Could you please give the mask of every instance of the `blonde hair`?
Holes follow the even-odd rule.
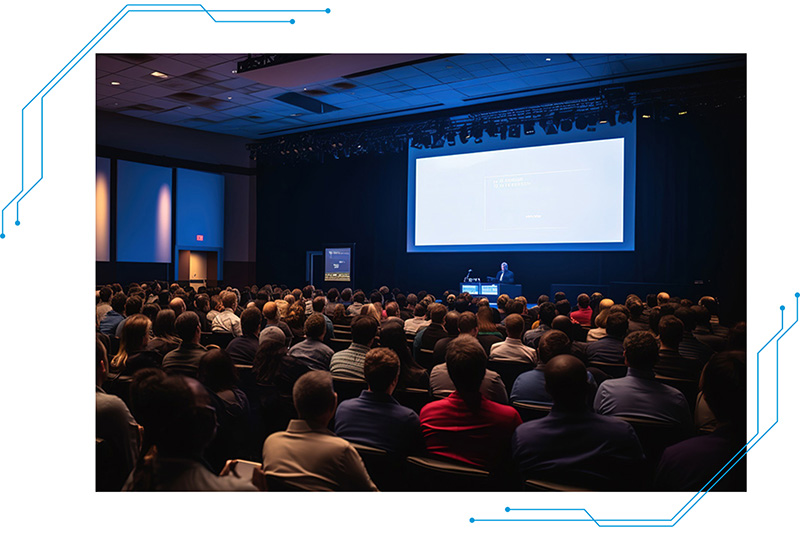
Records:
[[[112,359],[110,366],[115,369],[120,369],[125,368],[128,357],[130,353],[137,353],[141,351],[145,348],[144,342],[151,327],[151,320],[142,314],[136,314],[127,318],[121,332],[119,351]]]

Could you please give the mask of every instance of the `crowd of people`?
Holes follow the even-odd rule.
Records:
[[[371,291],[280,287],[194,288],[154,283],[100,286],[96,311],[97,490],[379,490],[358,447],[378,448],[399,459],[417,455],[488,472],[508,490],[520,489],[529,478],[594,490],[700,490],[745,444],[746,379],[745,323],[722,325],[716,300],[707,296],[696,302],[662,293],[613,301],[599,293],[578,295],[574,305],[563,292],[540,296],[532,306],[525,297],[498,296],[496,306],[467,294],[404,293],[384,287]],[[716,490],[745,490],[745,465],[743,460],[715,486]],[[336,395],[339,383],[356,386],[357,394]],[[426,399],[408,403],[409,391]]]

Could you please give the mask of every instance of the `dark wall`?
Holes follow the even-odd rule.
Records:
[[[305,250],[321,250],[325,243],[356,242],[355,286],[366,289],[381,285],[416,291],[423,289],[437,293],[455,289],[469,267],[479,276],[494,275],[503,259],[509,263],[529,300],[562,284],[610,285],[627,291],[633,282],[649,293],[651,285],[675,287],[688,298],[715,293],[724,303],[745,297],[746,239],[746,197],[745,110],[743,106],[724,108],[702,117],[687,115],[665,122],[637,119],[636,248],[634,252],[406,253],[407,154],[383,154],[284,166],[259,161],[257,192],[259,204],[257,266],[258,283],[305,284]],[[565,218],[577,209],[590,209],[598,219],[605,215],[602,205],[571,205],[567,199],[563,206]],[[442,209],[456,217],[470,217],[470,213],[459,212],[457,198],[441,198]],[[744,305],[729,318],[744,319]],[[610,294],[618,300],[626,294]]]

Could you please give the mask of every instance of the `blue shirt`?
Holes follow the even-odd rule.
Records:
[[[106,314],[100,322],[99,327],[99,331],[104,334],[109,335],[116,336],[116,331],[117,325],[125,318],[119,313],[118,313],[112,309],[112,310],[106,313]]]
[[[593,361],[616,364],[624,364],[623,349],[623,340],[612,337],[606,336],[596,341],[589,343],[586,348],[586,352],[589,360]]]
[[[314,339],[306,339],[288,350],[288,355],[298,359],[306,366],[312,370],[323,370],[328,371],[331,359],[334,353],[332,349],[321,341]]]
[[[419,451],[423,448],[419,416],[411,409],[401,406],[391,395],[364,390],[359,397],[342,402],[336,411],[334,431],[337,435],[349,441],[374,447],[404,456]]]
[[[683,393],[668,385],[658,382],[655,378],[653,372],[629,368],[626,377],[605,380],[599,387],[594,402],[594,408],[597,413],[608,415],[638,417],[680,425],[688,429],[693,425],[688,405]]]
[[[545,390],[544,364],[540,364],[534,369],[520,374],[515,381],[512,388],[510,402],[530,402],[548,404],[553,404],[552,396]],[[597,387],[596,382],[593,375],[587,371],[587,381],[591,387],[591,398],[593,398]]]
[[[524,423],[515,430],[511,440],[512,455],[517,468],[524,478],[540,478],[585,487],[605,490],[635,488],[638,467],[644,459],[644,454],[635,432],[631,425],[624,421],[596,414],[587,409],[578,412],[561,410],[556,406],[546,417]]]

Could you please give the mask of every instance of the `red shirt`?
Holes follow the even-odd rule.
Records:
[[[587,307],[587,308],[574,311],[570,313],[570,318],[576,321],[583,326],[590,326],[591,324],[592,311],[591,307]]]
[[[482,397],[480,408],[477,412],[472,412],[456,391],[448,397],[428,404],[421,409],[420,421],[427,451],[431,454],[464,462],[480,468],[489,469],[504,461],[510,455],[510,440],[515,428],[523,422],[514,407],[500,404]]]

